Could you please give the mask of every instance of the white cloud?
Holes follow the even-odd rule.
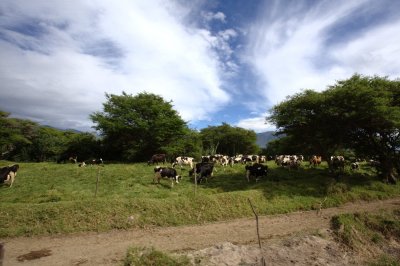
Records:
[[[204,32],[212,36],[208,31],[185,27],[173,12],[181,12],[180,7],[175,3],[168,2],[169,7],[161,1],[126,1],[115,2],[105,1],[80,1],[76,2],[60,1],[3,1],[0,5],[0,11],[7,16],[0,18],[0,55],[0,81],[5,89],[0,91],[0,105],[18,116],[29,116],[38,121],[60,127],[69,127],[87,130],[91,123],[88,116],[95,111],[101,111],[105,92],[119,94],[123,91],[133,94],[144,91],[159,94],[167,100],[173,100],[174,106],[185,120],[194,120],[205,119],[229,101],[230,97],[221,87],[221,63],[215,54],[213,45],[204,36]],[[222,14],[215,14],[215,19],[225,18]]]
[[[215,20],[223,22],[223,23],[226,22],[226,17],[224,13],[220,12],[212,13],[214,12],[203,12],[202,14],[204,18],[206,21],[210,21]]]
[[[277,5],[272,9],[264,11],[263,18],[254,24],[248,36],[249,43],[246,60],[252,65],[260,78],[260,84],[264,84],[260,90],[268,101],[274,104],[284,100],[286,96],[291,95],[303,89],[325,90],[329,85],[334,85],[337,80],[348,78],[356,72],[360,74],[398,77],[400,73],[399,33],[400,27],[399,20],[390,22],[379,26],[372,24],[367,27],[362,35],[354,34],[344,41],[333,44],[326,42],[327,34],[332,27],[350,16],[354,16],[354,12],[360,13],[366,10],[366,1],[323,1],[307,7],[301,7],[301,1],[296,5],[281,7]],[[345,30],[352,31],[351,27]]]
[[[252,130],[253,130],[257,133],[268,131],[272,131],[276,130],[275,126],[266,122],[265,118],[266,120],[267,113],[254,117],[240,120],[236,125],[236,126],[247,129]]]

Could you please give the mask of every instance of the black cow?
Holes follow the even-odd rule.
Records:
[[[206,162],[202,162],[200,163],[196,163],[195,168],[194,168],[189,171],[189,176],[192,176],[194,172],[197,182],[197,183],[201,182],[205,179],[207,182],[207,178],[213,176],[214,164],[215,163]]]
[[[162,161],[163,165],[166,161],[166,155],[164,154],[154,154],[148,162],[148,166],[149,165],[157,163],[161,163]]]
[[[266,176],[268,172],[268,167],[265,165],[258,163],[256,163],[252,165],[246,165],[245,167],[246,173],[246,177],[248,181],[250,181],[250,177],[255,177],[256,181],[256,183],[259,179],[259,177]]]
[[[18,170],[20,165],[16,164],[15,165],[9,166],[4,167],[0,169],[0,183],[5,183],[9,184],[9,187],[11,187],[13,183]]]
[[[171,187],[175,186],[174,185],[174,181],[175,183],[179,183],[179,181],[181,178],[181,176],[177,175],[177,171],[173,168],[167,167],[162,167],[158,166],[154,168],[155,175],[153,180],[154,184],[157,179],[157,183],[160,183],[160,179],[163,178],[168,178],[172,180]]]

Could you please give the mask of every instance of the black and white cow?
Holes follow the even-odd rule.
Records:
[[[160,179],[163,178],[167,178],[171,180],[172,181],[171,186],[172,187],[174,186],[174,182],[178,184],[180,179],[181,179],[181,176],[179,176],[174,168],[166,167],[162,167],[158,166],[154,168],[155,175],[153,180],[154,184],[157,179],[157,183],[160,183]]]
[[[353,162],[352,164],[351,162],[350,168],[351,166],[351,170],[358,170],[359,168],[359,163],[357,162]]]
[[[9,185],[9,187],[11,187],[14,181],[16,175],[19,168],[19,164],[15,164],[11,166],[7,166],[0,169],[0,183],[10,184]]]
[[[331,156],[330,159],[330,166],[331,170],[336,171],[336,170],[343,171],[344,171],[345,163],[345,158],[342,156]]]
[[[104,166],[104,162],[102,158],[92,158],[94,159],[89,159],[81,162],[79,163],[78,164],[79,167],[84,167],[88,165],[91,166],[97,165],[102,166]]]
[[[195,181],[196,179],[198,184],[199,183],[201,182],[205,179],[207,183],[207,178],[213,176],[214,164],[215,163],[205,162],[199,162],[201,163],[196,163],[195,168],[189,171],[189,176],[193,176],[194,173],[195,175]]]
[[[268,172],[268,167],[265,165],[258,163],[256,163],[252,165],[246,165],[245,167],[246,173],[246,177],[248,181],[250,181],[250,177],[255,177],[256,182],[258,181],[260,177],[266,176]]]
[[[180,156],[175,159],[175,160],[172,164],[173,169],[176,165],[179,165],[181,169],[183,165],[189,165],[191,169],[192,167],[193,169],[193,165],[194,159],[193,157],[188,157]]]

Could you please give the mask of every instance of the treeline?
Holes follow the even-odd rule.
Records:
[[[289,97],[281,103],[273,107],[267,120],[277,126],[279,132],[283,137],[272,142],[268,146],[268,152],[278,154],[313,154],[320,155],[330,163],[330,155],[346,155],[342,153],[350,153],[359,158],[367,158],[378,162],[378,169],[383,179],[393,182],[398,178],[400,171],[400,81],[379,77],[366,77],[355,74],[351,79],[339,81],[325,91],[319,92],[307,90]]]
[[[108,161],[129,162],[141,162],[146,161],[155,153],[165,153],[170,161],[177,156],[183,155],[198,158],[202,155],[220,153],[229,155],[258,153],[259,149],[256,143],[256,133],[253,131],[231,126],[225,123],[219,126],[210,126],[198,131],[189,128],[187,124],[173,108],[172,102],[167,102],[160,96],[148,93],[141,93],[134,96],[124,93],[120,95],[106,94],[106,101],[103,105],[103,111],[93,113],[90,117],[95,125],[98,135],[91,133],[57,129],[49,127],[27,120],[11,118],[9,113],[0,110],[0,159],[16,161],[63,161],[71,156],[77,156],[79,162],[93,158],[101,158]]]

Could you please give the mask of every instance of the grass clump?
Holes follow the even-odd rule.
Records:
[[[400,243],[400,210],[395,210],[393,211],[382,211],[377,214],[359,213],[349,214],[345,214],[334,216],[331,220],[331,226],[335,233],[339,241],[348,247],[359,252],[363,253],[368,257],[374,257],[373,261],[370,265],[399,265],[391,263],[397,260],[397,264],[400,260],[400,249],[391,243],[395,242]]]
[[[191,265],[190,260],[185,256],[176,256],[170,255],[160,251],[156,250],[153,248],[145,248],[133,247],[128,249],[126,257],[124,262],[124,266],[153,266],[157,265],[170,266],[182,266]]]

